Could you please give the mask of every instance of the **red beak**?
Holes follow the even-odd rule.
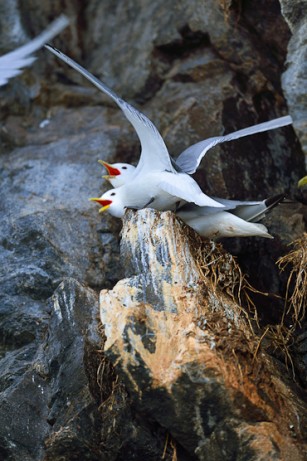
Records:
[[[113,200],[105,200],[98,198],[92,198],[89,200],[94,201],[98,203],[103,207],[110,205],[111,205],[112,201]]]
[[[104,161],[100,160],[99,159],[99,163],[105,167],[106,168],[109,175],[110,176],[117,176],[121,174],[120,170],[116,168],[115,168],[110,164]]]
[[[112,200],[105,200],[98,198],[90,198],[91,201],[94,201],[100,204],[103,207],[98,211],[101,212],[106,211],[110,206],[112,204]]]

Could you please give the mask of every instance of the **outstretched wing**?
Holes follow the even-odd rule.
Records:
[[[62,15],[51,23],[44,32],[28,43],[0,57],[0,86],[5,85],[9,79],[21,73],[23,68],[32,64],[36,58],[30,55],[39,49],[47,42],[62,31],[69,23],[68,18],[64,15]]]
[[[142,149],[140,158],[136,173],[137,174],[142,170],[149,172],[155,170],[165,170],[173,172],[175,171],[172,165],[168,151],[162,137],[155,126],[145,115],[123,100],[112,90],[105,85],[105,84],[84,68],[59,50],[49,45],[44,45],[47,49],[80,73],[92,83],[100,90],[112,98],[123,112],[135,129],[140,140]]]
[[[230,141],[254,134],[278,128],[289,125],[293,123],[291,116],[285,116],[273,120],[252,126],[229,134],[224,136],[214,137],[201,141],[189,147],[180,154],[176,160],[176,164],[180,167],[181,170],[189,174],[195,173],[202,159],[208,150],[221,143]]]
[[[161,179],[159,183],[159,187],[163,190],[171,195],[187,202],[193,203],[199,206],[208,206],[222,208],[224,209],[224,205],[216,201],[205,194],[201,190],[196,182],[192,178],[185,174],[175,174],[161,173]]]

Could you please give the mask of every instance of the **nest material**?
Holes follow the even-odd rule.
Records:
[[[288,254],[278,259],[277,264],[281,272],[285,270],[288,266],[292,266],[287,282],[284,309],[280,323],[276,325],[268,325],[263,334],[261,340],[265,337],[274,351],[281,355],[284,360],[287,367],[290,365],[292,370],[293,379],[295,379],[295,373],[291,350],[294,343],[294,333],[301,324],[304,319],[306,314],[307,294],[307,233],[304,233],[302,237],[289,244],[294,248]],[[290,326],[286,326],[286,320],[290,317],[291,321]]]
[[[265,338],[265,347],[285,361],[286,366],[292,369],[293,378],[295,378],[294,367],[291,350],[294,343],[294,333],[305,317],[307,301],[307,233],[292,243],[293,249],[277,261],[279,269],[283,271],[290,265],[292,266],[286,287],[285,306],[279,323],[275,325],[267,325],[261,332],[258,321],[257,309],[249,294],[253,292],[265,296],[269,295],[255,289],[246,279],[234,257],[226,252],[221,244],[200,237],[187,227],[187,232],[190,237],[192,250],[196,261],[201,273],[205,279],[210,281],[213,289],[220,289],[227,294],[237,303],[246,319],[255,338],[259,338],[255,346],[250,343],[249,352],[253,350],[253,354],[255,358]],[[286,322],[290,315],[291,325],[287,327]],[[255,325],[258,335],[255,334]]]
[[[305,319],[307,299],[307,233],[304,233],[302,237],[289,244],[294,248],[288,254],[278,259],[277,264],[281,272],[285,270],[288,266],[292,266],[287,282],[284,309],[279,323],[275,325],[267,325],[259,341],[258,350],[264,338],[267,344],[267,348],[272,350],[274,354],[279,356],[292,371],[293,378],[295,381],[295,369],[294,367],[292,347],[296,341],[294,335],[301,322]],[[289,316],[291,321],[289,323]]]
[[[304,233],[302,237],[292,242],[293,250],[281,258],[277,261],[278,267],[282,272],[287,266],[291,265],[292,267],[287,284],[285,302],[284,318],[287,315],[291,315],[292,321],[295,327],[301,323],[305,317],[307,301],[307,233]]]
[[[252,322],[258,326],[258,319],[256,307],[249,294],[252,292],[267,295],[256,290],[247,280],[246,277],[242,272],[234,256],[226,252],[223,248],[222,244],[201,237],[188,227],[186,227],[186,231],[189,236],[191,243],[191,249],[197,265],[204,279],[209,280],[213,291],[219,289],[226,294],[238,305],[249,324],[253,333]]]

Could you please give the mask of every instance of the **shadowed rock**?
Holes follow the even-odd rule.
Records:
[[[97,307],[97,296],[93,291],[84,287],[73,279],[66,279],[58,288],[50,300],[49,307],[50,311],[45,313],[39,338],[31,343],[6,353],[5,357],[2,361],[0,411],[0,436],[1,444],[0,453],[3,460],[31,461],[45,459],[55,461],[68,451],[78,457],[96,450],[99,440],[99,430],[101,423],[101,416],[98,410],[98,396],[95,397],[91,391],[95,383],[95,372],[89,380],[87,370],[97,368],[97,352],[100,347],[101,339],[98,333],[96,313]]]

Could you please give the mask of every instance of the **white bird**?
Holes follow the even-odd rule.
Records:
[[[284,199],[284,194],[280,194],[261,201],[251,201],[233,200],[225,199],[213,196],[212,198],[216,201],[224,205],[224,211],[229,211],[239,217],[251,222],[256,222],[262,219],[269,210],[270,210]],[[106,168],[109,174],[102,176],[103,178],[108,180],[114,188],[130,182],[135,170],[135,166],[127,163],[115,163],[111,164],[101,160],[97,161]],[[207,207],[203,208],[193,204],[186,204],[179,209],[178,212],[182,218],[186,217],[192,219],[192,217],[198,217],[201,215],[205,215]],[[299,181],[299,188],[304,179],[307,185],[307,176]]]
[[[273,238],[268,232],[267,228],[263,225],[258,223],[266,214],[269,211],[284,199],[284,194],[280,194],[261,201],[245,201],[227,200],[218,198],[214,198],[225,205],[224,210],[220,210],[210,207],[198,207],[192,204],[185,205],[177,211],[177,215],[188,225],[201,235],[213,239],[229,237],[259,236],[269,238]]]
[[[98,203],[103,207],[98,211],[102,212],[107,210],[111,215],[120,218],[124,216],[126,208],[139,209],[150,207],[160,211],[169,210],[175,210],[186,202],[195,204],[201,206],[224,208],[224,205],[212,199],[203,193],[195,181],[189,176],[185,174],[162,171],[153,171],[153,172],[141,174],[131,181],[115,189],[111,189],[98,198],[89,199]]]
[[[0,57],[0,86],[5,85],[9,79],[18,75],[23,71],[21,69],[30,65],[35,61],[36,57],[29,56],[58,34],[69,24],[69,19],[64,15],[62,15],[55,20],[38,36],[26,44]]]
[[[191,202],[201,206],[205,205],[222,208],[223,205],[215,201],[202,192],[197,183],[187,174],[177,171],[169,154],[163,139],[154,124],[143,114],[121,99],[103,83],[74,61],[58,50],[46,44],[45,47],[65,62],[77,70],[102,91],[110,96],[122,110],[135,129],[140,140],[141,146],[141,153],[139,161],[131,180],[132,187],[127,184],[120,186],[122,190],[111,197],[112,190],[100,197],[101,200],[112,200],[113,204],[107,208],[109,213],[118,217],[124,215],[126,207],[141,208],[146,207],[150,204],[152,208],[163,210],[175,208],[177,203],[182,201]]]
[[[202,159],[210,149],[221,143],[227,142],[257,133],[268,131],[286,126],[293,123],[292,117],[288,115],[242,129],[224,136],[211,137],[192,145],[182,152],[173,162],[179,170],[189,174],[195,173]],[[100,160],[100,163],[108,169],[114,167],[118,170],[103,176],[105,179],[109,180],[113,187],[117,187],[126,183],[132,179],[135,167],[127,163],[109,164]]]
[[[230,200],[214,197],[212,198],[225,206],[223,212],[211,207],[200,207],[193,204],[186,204],[178,210],[176,214],[187,224],[201,235],[210,238],[254,236],[260,236],[268,238],[272,238],[264,225],[252,224],[250,223],[256,223],[264,217],[266,213],[283,200],[285,194],[281,194],[261,201],[248,201]],[[109,174],[104,176],[115,188],[130,181],[135,168],[132,165],[123,163],[109,164],[103,161],[99,161],[107,170]],[[112,202],[113,196],[94,199],[102,206],[101,211],[108,210]]]
[[[245,201],[227,200],[216,198],[216,200],[224,204],[227,211],[219,210],[215,207],[201,207],[191,204],[187,204],[177,211],[177,216],[181,218],[185,223],[191,227],[202,236],[213,239],[219,239],[225,237],[236,237],[259,236],[267,238],[273,238],[268,232],[267,228],[263,225],[256,222],[262,219],[266,213],[283,200],[285,195],[281,194],[262,201]],[[111,210],[112,215],[118,217],[123,217],[123,208],[116,206],[119,192],[119,198],[121,201],[121,187],[107,192],[100,198],[91,199],[103,206],[100,211]],[[133,187],[131,191],[133,194]]]
[[[226,207],[223,204],[203,194],[196,183],[184,173],[192,174],[197,168],[201,160],[207,151],[218,143],[228,141],[259,132],[278,128],[292,123],[291,117],[287,116],[257,125],[223,136],[208,139],[189,147],[177,158],[176,162],[170,157],[162,137],[154,125],[147,117],[120,98],[102,82],[85,69],[63,53],[49,45],[45,45],[47,49],[83,75],[99,89],[111,97],[122,110],[135,129],[140,140],[142,149],[139,162],[134,171],[131,167],[124,173],[122,169],[119,174],[108,174],[108,179],[114,180],[113,176],[122,176],[121,180],[114,183],[115,187],[120,184],[118,188],[107,192],[100,197],[91,199],[103,205],[100,211],[108,210],[110,214],[119,217],[124,215],[125,208],[129,207],[137,209],[150,206],[159,210],[168,209],[177,209],[183,201],[190,202],[200,206],[213,207]]]
[[[273,238],[268,232],[267,228],[263,224],[248,222],[233,214],[226,211],[212,211],[207,213],[207,215],[198,217],[188,220],[183,221],[196,231],[200,235],[214,240],[226,237],[238,237],[259,236],[269,238]]]

